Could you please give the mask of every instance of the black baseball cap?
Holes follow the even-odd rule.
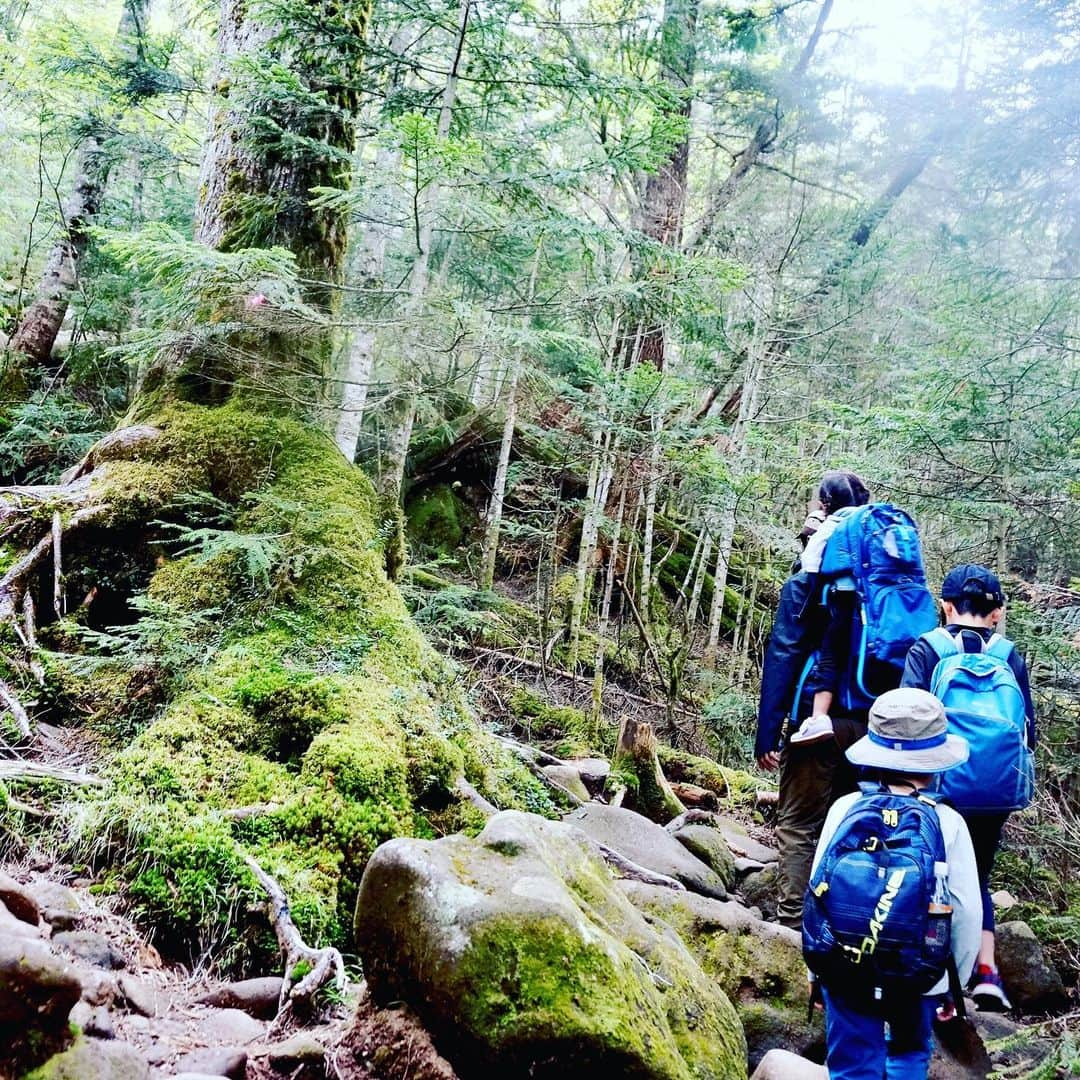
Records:
[[[1005,599],[1000,581],[996,575],[986,567],[976,564],[963,564],[950,571],[943,580],[940,595],[943,600],[956,601],[968,596],[980,596],[1000,606],[1004,605]]]

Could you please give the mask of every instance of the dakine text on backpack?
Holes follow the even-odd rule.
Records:
[[[859,785],[863,793],[842,818],[811,879],[804,904],[803,947],[806,964],[826,987],[856,998],[879,1001],[926,993],[947,972],[951,956],[951,910],[947,888],[947,863],[943,836],[934,800],[925,795],[898,795],[883,785],[866,783]]]

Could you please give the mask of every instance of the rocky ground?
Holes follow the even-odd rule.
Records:
[[[584,1077],[598,1072],[660,1078],[739,1076],[748,1061],[759,1077],[823,1076],[820,1015],[809,1021],[798,935],[764,919],[771,913],[776,856],[765,830],[727,814],[697,808],[662,826],[630,810],[593,800],[598,762],[590,761],[573,777],[564,763],[556,781],[588,797],[561,822],[487,807],[487,823],[477,837],[392,841],[377,852],[364,875],[354,931],[368,982],[355,984],[305,1025],[289,1014],[277,1020],[281,974],[226,984],[164,960],[138,929],[71,869],[29,855],[0,877],[0,1077],[42,1080],[133,1080],[152,1077],[221,1078],[319,1077],[442,1080],[479,1074]],[[1001,966],[1022,1017],[980,1016],[941,1027],[934,1077],[1020,1076],[1053,1051],[1055,1028],[1040,1018],[1069,1004],[1059,978],[1025,924],[1004,922],[1000,935]]]

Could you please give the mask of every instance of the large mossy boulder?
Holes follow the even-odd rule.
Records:
[[[722,833],[711,826],[698,824],[687,824],[673,831],[671,835],[697,858],[711,868],[722,880],[726,888],[730,889],[735,885],[737,874],[734,857]]]
[[[997,924],[996,933],[996,958],[1001,976],[1011,1000],[1016,1007],[1026,1014],[1063,1011],[1068,1005],[1068,998],[1060,974],[1046,958],[1041,945],[1031,928],[1021,920]]]
[[[457,834],[437,841],[393,840],[378,849],[364,872],[356,909],[355,940],[375,1002],[404,1001],[417,1012],[461,1076],[590,1078],[609,1075],[650,1080],[724,1080],[746,1076],[745,1040],[732,1004],[673,933],[652,927],[624,896],[587,838],[571,826],[510,810],[494,816],[475,840]]]
[[[688,892],[679,892],[637,882],[623,881],[619,886],[629,900],[650,918],[661,920],[677,932],[707,974],[714,978],[735,1007],[746,1034],[750,1067],[754,1068],[769,1049],[781,1048],[803,1054],[821,1040],[821,1028],[807,1022],[808,987],[799,934],[788,928],[760,920],[739,903],[717,901]]]

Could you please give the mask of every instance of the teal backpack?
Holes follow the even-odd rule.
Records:
[[[1031,802],[1034,786],[1033,752],[1028,744],[1028,729],[1024,697],[1008,661],[1015,645],[998,634],[993,634],[980,653],[970,653],[942,627],[923,636],[939,658],[931,677],[930,691],[945,704],[949,732],[966,738],[971,752],[965,763],[941,774],[940,791],[958,811],[976,813],[1003,813],[1021,809]]]

